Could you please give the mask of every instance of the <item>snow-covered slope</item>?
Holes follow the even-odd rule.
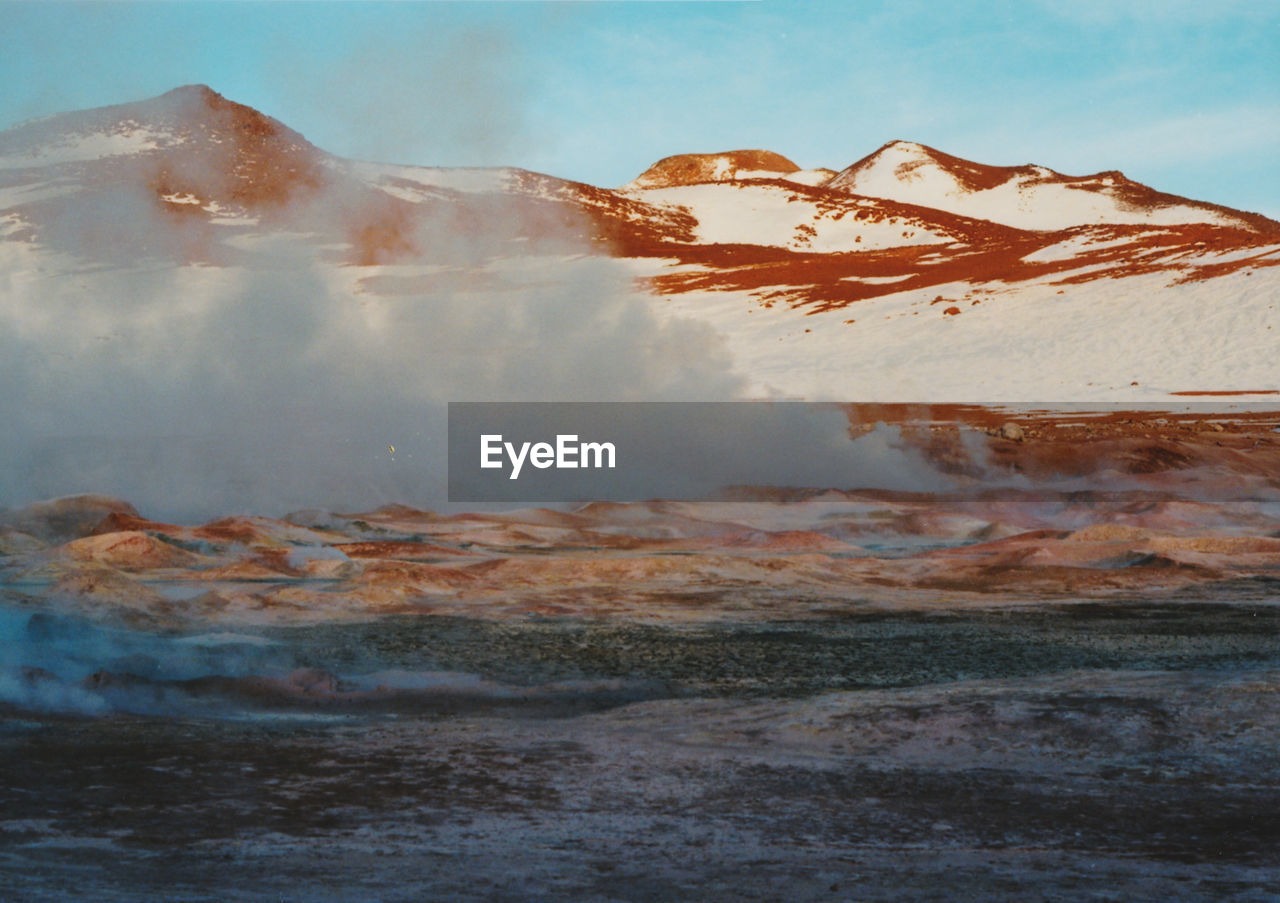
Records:
[[[283,124],[201,86],[188,86],[147,101],[55,116],[0,132],[0,329],[14,361],[87,354],[104,336],[128,335],[128,360],[146,362],[148,341],[184,348],[184,364],[214,372],[225,365],[199,361],[201,334],[252,298],[252,318],[324,319],[324,352],[282,345],[278,352],[307,360],[373,357],[383,345],[401,373],[415,370],[420,349],[434,348],[435,361],[419,387],[480,385],[479,371],[503,372],[494,385],[533,399],[547,392],[640,398],[688,362],[701,376],[678,391],[860,398],[1092,398],[1194,390],[1278,388],[1280,225],[1259,216],[1160,194],[1112,173],[1076,180],[1040,167],[988,168],[914,144],[894,142],[835,177],[764,150],[682,155],[661,160],[625,189],[611,190],[516,168],[444,168],[349,161],[328,154]],[[567,336],[591,358],[580,379],[540,348]],[[527,352],[557,372],[515,374],[506,359]]]
[[[1257,248],[1249,266],[1211,278],[1179,282],[1170,270],[1064,281],[1089,274],[1078,270],[1012,282],[966,279],[922,285],[916,275],[847,275],[841,280],[852,300],[839,304],[791,303],[806,298],[804,287],[766,276],[749,289],[690,281],[688,291],[672,291],[661,311],[672,318],[700,318],[725,336],[729,354],[750,380],[743,393],[751,397],[873,401],[1038,402],[1178,402],[1177,392],[1204,391],[1242,394],[1231,402],[1270,401],[1277,396],[1252,394],[1280,389],[1280,244]],[[819,298],[837,295],[818,286]],[[804,269],[796,269],[794,280],[804,280]]]
[[[1157,192],[1113,170],[1083,177],[1065,176],[1042,166],[995,167],[970,162],[916,143],[893,141],[839,173],[826,186],[858,195],[891,199],[1031,230],[1055,230],[1084,225],[1107,224],[1171,225],[1201,223],[1248,229],[1273,228],[1277,225],[1262,217]]]
[[[958,232],[901,209],[899,205],[887,205],[872,199],[830,197],[797,186],[757,181],[734,181],[648,189],[634,196],[648,203],[687,211],[697,222],[693,242],[708,244],[742,244],[779,247],[822,253],[877,249],[920,244],[943,243],[956,239]]]

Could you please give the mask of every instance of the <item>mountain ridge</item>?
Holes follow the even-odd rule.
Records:
[[[405,231],[392,222],[414,217],[399,201],[478,192],[441,179],[426,192],[417,183],[423,174],[464,171],[358,163],[328,154],[279,120],[227,98],[204,84],[189,84],[149,99],[65,113],[20,123],[0,133],[0,173],[52,166],[103,169],[102,181],[144,180],[170,211],[190,215],[211,203],[243,213],[277,213],[297,201],[341,194],[343,208],[379,208],[376,214],[357,217],[378,221],[358,228],[367,236]],[[843,204],[835,195],[877,199],[1033,231],[1051,232],[1081,226],[1114,225],[1173,226],[1200,223],[1280,235],[1280,224],[1256,213],[1160,192],[1110,170],[1076,178],[1039,165],[995,166],[967,160],[918,143],[896,139],[841,170],[804,170],[784,155],[761,149],[673,155],[658,161],[617,192],[551,176],[506,168],[476,170],[495,174],[495,183],[479,193],[495,195],[513,190],[522,196],[596,195],[588,218],[599,221],[583,228],[599,241],[620,230],[613,209],[624,206],[623,195],[646,204],[665,190],[705,184],[778,183],[779,191],[795,184],[832,193],[830,204]],[[358,255],[365,260],[379,260],[410,244],[404,235],[383,240],[383,249]],[[143,173],[109,174],[112,165],[132,166]],[[646,217],[633,209],[623,219],[635,224]],[[509,173],[505,184],[496,184],[499,171]],[[863,250],[850,237],[846,251]],[[358,173],[360,166],[377,171],[372,177]],[[393,169],[410,174],[397,182]]]
[[[1045,231],[1094,224],[1130,224],[1175,225],[1200,222],[1264,232],[1280,232],[1280,224],[1260,214],[1162,192],[1130,179],[1118,170],[1107,170],[1084,176],[1068,176],[1042,165],[994,166],[961,158],[922,144],[898,139],[890,142],[836,174],[824,187],[943,209],[1018,227]]]
[[[642,285],[660,294],[742,292],[820,311],[936,284],[1110,279],[1164,272],[1176,281],[1203,279],[1273,264],[1266,244],[1280,234],[1280,223],[1229,208],[1159,193],[1112,170],[1077,178],[1037,165],[998,167],[968,161],[914,142],[893,140],[841,171],[803,170],[783,155],[760,149],[664,157],[627,187],[614,190],[511,167],[449,168],[359,162],[333,156],[281,122],[201,85],[185,85],[151,99],[47,117],[0,133],[0,237],[126,266],[143,259],[237,266],[265,235],[292,235],[332,264],[486,266],[486,260],[570,252],[646,261]],[[379,286],[421,287],[431,280],[395,283],[377,276]]]

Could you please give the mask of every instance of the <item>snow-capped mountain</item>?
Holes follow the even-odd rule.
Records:
[[[288,232],[308,234],[330,247],[335,260],[364,264],[419,258],[432,252],[421,240],[423,228],[481,237],[489,248],[506,241],[549,240],[557,244],[569,237],[601,241],[618,231],[618,220],[632,222],[626,237],[644,240],[655,227],[677,237],[689,228],[683,219],[587,186],[512,168],[480,170],[387,166],[349,161],[327,154],[278,121],[225,98],[205,86],[193,84],[144,101],[49,117],[0,132],[0,229],[10,238],[35,242],[37,246],[124,261],[152,255],[223,265],[235,261],[235,234]]]
[[[700,361],[681,348],[714,345],[689,393],[708,387],[708,371],[732,373],[736,394],[858,398],[1069,399],[1274,388],[1280,347],[1279,224],[1259,215],[1159,193],[1111,171],[1075,179],[1040,166],[996,167],[966,161],[914,143],[894,141],[842,171],[806,170],[771,150],[668,156],[617,190],[513,168],[453,169],[347,161],[316,147],[282,123],[202,86],[186,86],[149,100],[49,117],[0,132],[0,313],[29,356],[68,342],[75,325],[52,326],[73,278],[80,316],[104,334],[143,327],[118,300],[123,292],[148,311],[148,328],[174,312],[154,299],[177,290],[199,312],[236,286],[300,264],[330,297],[367,305],[415,300],[441,305],[434,339],[453,351],[448,329],[496,334],[521,324],[505,348],[547,333],[559,297],[580,305],[624,297],[660,341],[618,326],[621,315],[573,316],[575,327],[619,329],[616,340],[631,351],[667,342],[674,358],[630,363],[632,397],[643,397],[673,365]],[[342,327],[375,354],[376,338],[404,308],[381,308],[367,320]],[[504,326],[476,326],[490,301]],[[512,380],[524,393],[540,398],[539,382]],[[529,309],[498,305],[498,296],[528,300]],[[622,390],[587,380],[611,398]]]
[[[894,140],[839,173],[826,183],[826,187],[860,195],[885,198],[987,220],[1024,229],[1047,231],[1097,224],[1174,225],[1200,223],[1271,232],[1277,224],[1262,217],[1159,192],[1130,180],[1116,170],[1080,177],[1065,176],[1043,166],[1029,165],[1013,167],[987,166],[958,158],[916,143]]]

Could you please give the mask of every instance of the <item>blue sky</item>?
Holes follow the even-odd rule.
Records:
[[[760,147],[778,151],[804,166],[844,167],[892,138],[916,140],[967,158],[998,164],[1040,163],[1073,175],[1114,168],[1159,189],[1280,216],[1280,4],[1266,0],[1057,0],[966,2],[763,0],[759,2],[580,2],[0,3],[0,127],[48,113],[138,99],[196,81],[275,116],[332,153],[391,162],[449,165],[515,165],[603,185],[618,185],[669,153]]]

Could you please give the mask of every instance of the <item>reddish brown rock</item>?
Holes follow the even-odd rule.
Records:
[[[738,150],[718,153],[674,155],[660,160],[635,179],[629,187],[651,188],[739,179],[740,172],[758,177],[764,172],[780,176],[798,171],[801,167],[779,154],[764,150]]]
[[[46,541],[62,542],[92,534],[105,519],[112,516],[137,518],[139,513],[128,502],[105,495],[78,495],[34,503],[12,511],[0,512],[0,526],[7,527]]]
[[[63,554],[72,560],[99,563],[127,570],[144,570],[193,567],[202,561],[199,556],[140,531],[125,531],[113,533],[98,534],[69,542],[54,552]]]

